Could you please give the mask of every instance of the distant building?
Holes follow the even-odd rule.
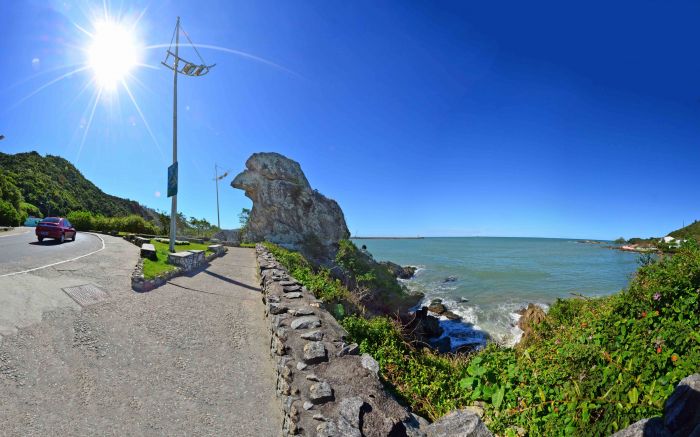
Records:
[[[25,226],[32,227],[36,227],[38,223],[43,219],[34,217],[29,217],[25,220],[24,225]]]
[[[670,246],[679,247],[686,240],[679,239],[669,236],[665,236],[660,240],[664,243]]]

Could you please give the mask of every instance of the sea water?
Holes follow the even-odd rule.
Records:
[[[519,315],[515,312],[533,302],[547,309],[558,298],[572,297],[572,293],[587,296],[609,295],[625,288],[638,266],[638,255],[606,248],[604,244],[594,244],[568,239],[475,237],[459,238],[387,239],[353,239],[358,248],[364,245],[377,261],[389,260],[402,265],[410,265],[419,267],[413,279],[404,281],[408,288],[426,294],[421,305],[428,305],[433,298],[440,298],[449,310],[461,316],[462,320],[457,322],[441,317],[441,323],[446,335],[451,337],[453,349],[465,344],[482,345],[489,339],[509,345],[516,343],[522,333],[517,327]]]

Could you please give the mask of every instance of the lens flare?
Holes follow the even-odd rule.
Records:
[[[119,23],[108,21],[102,21],[94,24],[95,30],[92,34],[92,40],[88,49],[88,63],[94,74],[98,86],[107,90],[114,90],[118,84],[124,80],[133,68],[140,64],[140,50],[129,28]]]

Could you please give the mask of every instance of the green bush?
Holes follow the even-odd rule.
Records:
[[[0,198],[0,225],[7,226],[16,226],[20,224],[21,220],[21,216],[19,212],[15,209],[13,205],[6,201]]]
[[[93,216],[90,212],[84,211],[73,211],[66,216],[71,223],[77,230],[82,231],[94,230],[93,221]]]
[[[264,245],[275,257],[282,265],[286,267],[291,275],[299,281],[318,298],[325,302],[336,302],[349,297],[350,293],[337,279],[332,278],[328,269],[322,268],[314,270],[310,263],[299,253],[285,249],[271,243],[264,243]]]
[[[25,217],[25,218],[31,216],[33,217],[42,218],[43,216],[41,212],[38,207],[29,203],[25,202],[21,202],[20,205],[20,210]]]
[[[155,235],[160,231],[158,227],[137,215],[132,215],[124,217],[105,217],[101,215],[95,215],[87,211],[73,211],[66,216],[76,229],[81,231],[94,230],[102,232],[118,231],[123,232],[147,234]]]

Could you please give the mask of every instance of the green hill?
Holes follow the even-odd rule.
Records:
[[[142,206],[138,202],[107,194],[84,177],[76,167],[64,158],[48,155],[43,157],[35,151],[27,153],[9,154],[0,153],[0,224],[13,225],[22,220],[28,215],[35,215],[40,211],[41,215],[50,215],[66,216],[69,212],[82,210],[110,217],[123,216],[135,214],[149,220],[157,220],[157,214],[152,209]]]
[[[680,239],[694,239],[700,242],[700,222],[696,221],[689,225],[669,233],[669,235],[675,238]]]

